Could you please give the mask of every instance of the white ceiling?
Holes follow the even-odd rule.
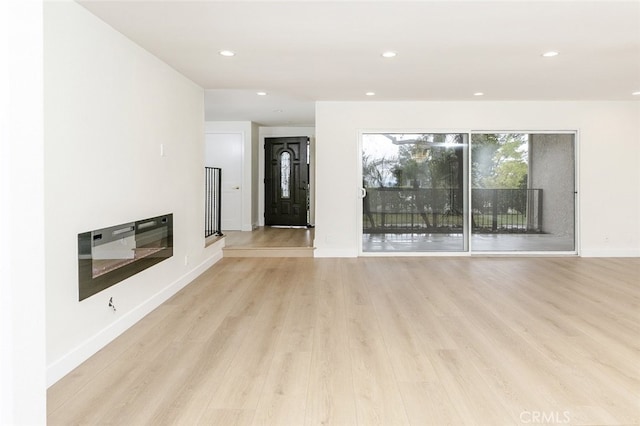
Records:
[[[415,100],[446,101],[481,100],[640,100],[630,93],[640,90],[640,1],[402,1],[165,1],[79,1],[83,6],[140,45],[207,90],[205,103],[207,120],[250,120],[265,125],[314,125],[314,101],[364,101]],[[397,51],[397,57],[390,59],[381,58],[381,53],[387,50]],[[222,49],[235,50],[236,56],[229,58],[217,54]],[[540,55],[551,49],[561,53],[556,58],[545,58]],[[257,96],[255,91],[266,91],[268,96]],[[367,91],[376,92],[374,97],[364,96]],[[485,92],[483,97],[472,96],[476,92]]]

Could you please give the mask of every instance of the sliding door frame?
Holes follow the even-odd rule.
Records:
[[[573,166],[574,188],[574,211],[573,228],[574,250],[568,251],[473,251],[473,244],[472,231],[469,235],[469,252],[471,256],[573,256],[579,256],[580,239],[579,224],[579,197],[580,193],[579,188],[579,134],[578,130],[471,130],[469,134],[469,149],[471,153],[472,144],[471,139],[474,134],[537,134],[542,135],[546,134],[569,135],[573,135],[573,146],[574,162]],[[469,198],[472,202],[471,195],[472,188],[471,183],[471,173],[468,178]],[[469,157],[469,170],[470,170],[472,158],[470,152]],[[471,226],[471,215],[469,215],[469,226]]]
[[[356,237],[358,244],[358,255],[362,257],[442,257],[477,256],[481,257],[492,256],[514,257],[521,256],[580,256],[580,169],[579,130],[490,130],[414,129],[367,129],[358,131],[357,152],[357,170],[356,205],[357,216]],[[465,250],[452,252],[440,251],[398,252],[364,252],[363,247],[363,204],[361,194],[363,178],[362,162],[363,144],[363,135],[368,134],[385,134],[383,133],[448,134],[467,134],[465,174],[467,192],[463,202],[465,208],[466,230],[463,234]],[[471,174],[472,160],[472,135],[477,134],[500,134],[498,133],[529,134],[550,134],[573,135],[573,145],[574,163],[573,167],[574,185],[574,251],[473,251],[472,224],[472,217],[470,213],[470,207],[472,203],[472,178]]]
[[[470,138],[471,132],[467,129],[401,129],[381,129],[361,130],[358,132],[357,155],[358,185],[356,189],[356,204],[358,217],[356,229],[356,236],[358,243],[358,255],[362,257],[449,257],[470,256],[470,248],[469,243],[472,229],[467,226],[470,222],[470,216],[468,213],[470,200],[469,198],[470,194],[469,181],[467,177],[464,178],[467,191],[463,200],[463,204],[465,223],[466,229],[463,230],[463,251],[430,251],[408,252],[365,252],[363,249],[363,204],[361,195],[361,191],[363,178],[362,161],[363,145],[363,135],[369,134],[462,134],[467,136],[467,144],[463,148],[465,151],[466,160],[464,164],[464,171],[466,175],[470,175],[469,170],[470,164]]]

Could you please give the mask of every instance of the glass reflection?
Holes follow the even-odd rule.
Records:
[[[363,200],[363,252],[375,252],[462,251],[466,249],[465,237],[466,223],[465,167],[467,134],[364,134],[363,139],[362,165],[363,183],[367,193]]]
[[[161,216],[78,234],[79,300],[82,300],[172,256],[173,252],[173,218],[172,214]]]

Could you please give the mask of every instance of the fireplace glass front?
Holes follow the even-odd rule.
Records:
[[[79,292],[79,301],[87,298],[143,270],[172,256],[173,252],[172,213],[161,216],[137,221],[86,232],[78,234]]]

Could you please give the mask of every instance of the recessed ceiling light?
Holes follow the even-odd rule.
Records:
[[[375,96],[375,92],[366,92],[365,95],[368,96]]]
[[[559,52],[555,51],[549,51],[542,54],[543,57],[554,57],[559,55]]]
[[[383,56],[385,58],[392,58],[398,55],[396,54],[398,53],[391,51],[384,51],[381,56]]]
[[[635,96],[640,96],[640,91],[636,91],[631,94]]]
[[[255,93],[259,96],[266,96],[267,94],[267,92],[261,91]]]
[[[230,57],[234,56],[235,54],[235,52],[228,50],[222,50],[218,52],[221,56]]]
[[[484,93],[482,92],[476,92],[472,95],[477,96],[484,96]]]

